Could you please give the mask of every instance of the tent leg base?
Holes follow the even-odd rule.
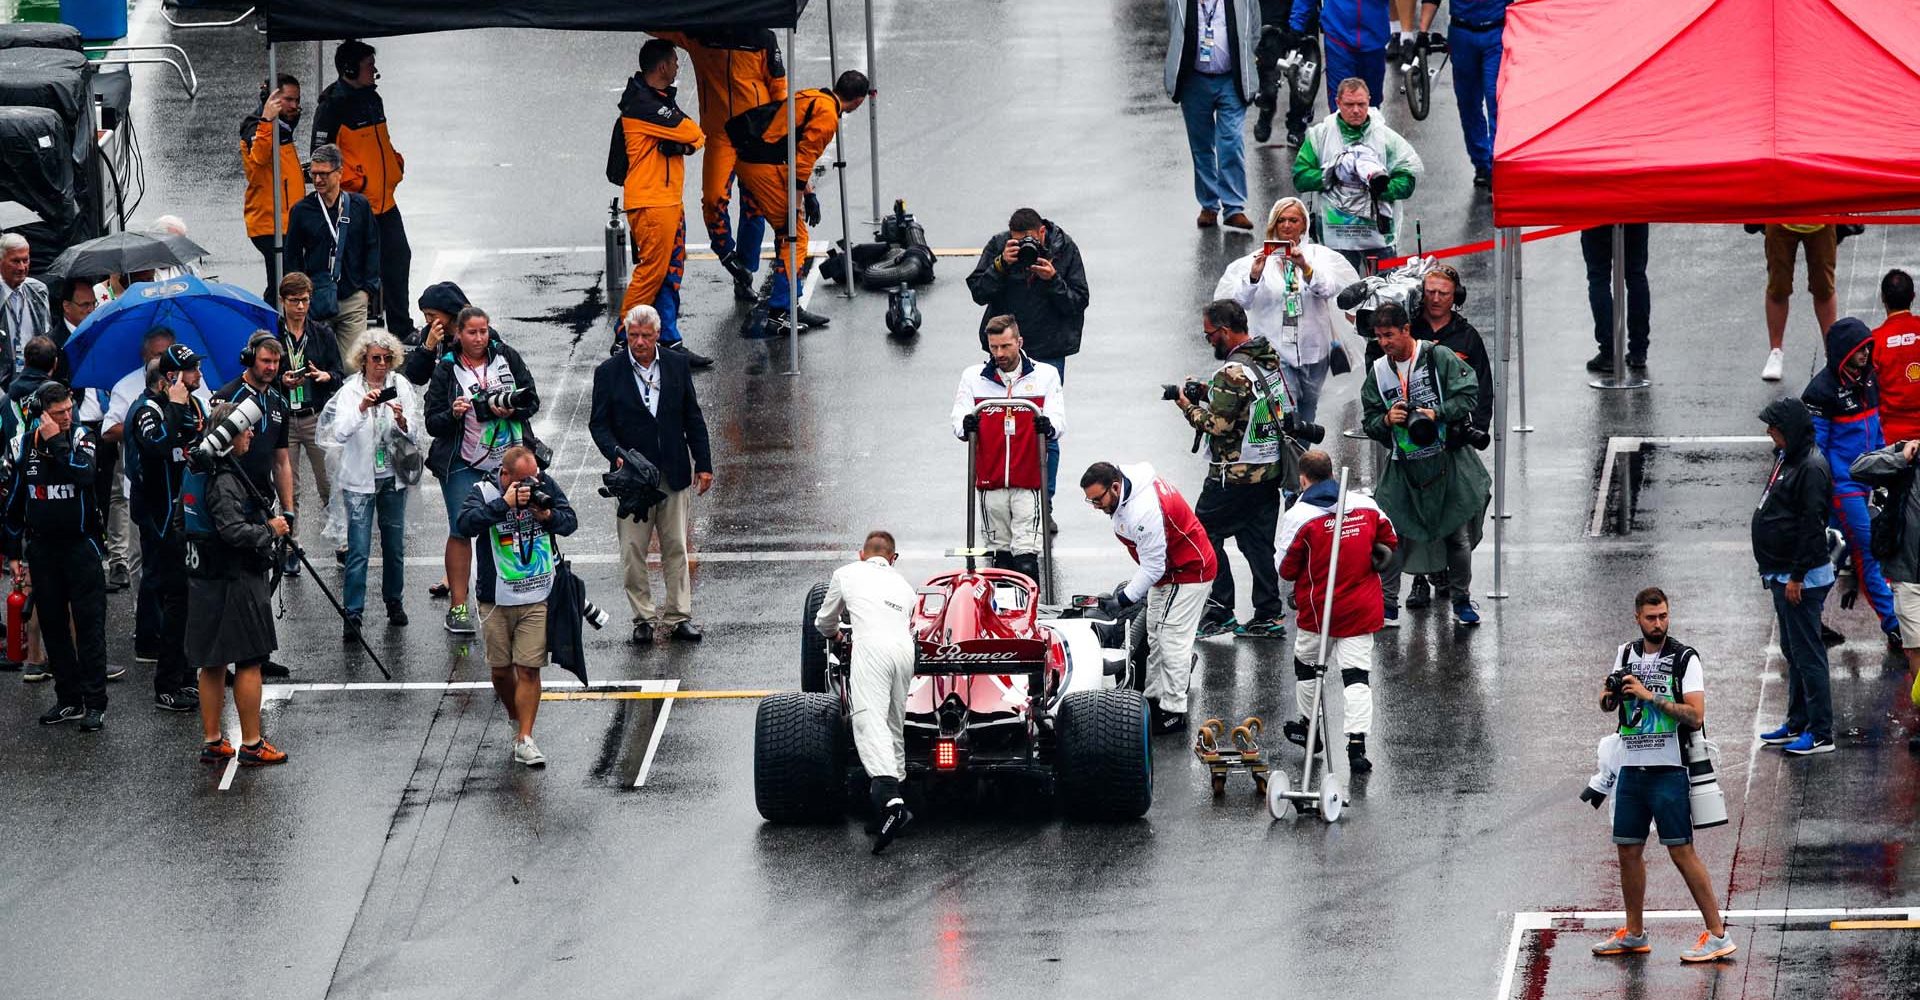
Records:
[[[1511,431],[1515,433],[1532,433],[1536,429],[1532,426],[1523,424],[1512,427]]]
[[[1502,600],[1506,599],[1510,596],[1509,592],[1502,590],[1494,590],[1486,593],[1485,596],[1494,600]]]
[[[1603,390],[1634,390],[1648,388],[1651,383],[1648,379],[1629,377],[1607,377],[1609,378],[1596,379],[1589,382],[1590,387]]]

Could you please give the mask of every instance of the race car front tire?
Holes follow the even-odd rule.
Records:
[[[757,809],[766,820],[776,823],[819,823],[837,821],[843,817],[846,785],[845,746],[841,735],[844,727],[838,700],[829,694],[805,692],[781,692],[762,699],[755,717],[754,756],[754,788]]]
[[[818,582],[810,589],[804,603],[800,642],[801,688],[802,692],[827,692],[828,650],[826,639],[815,626],[815,617],[824,601],[829,585],[825,582]]]
[[[1129,820],[1145,815],[1152,803],[1151,753],[1148,738],[1149,707],[1143,695],[1131,689],[1075,692],[1064,699],[1057,722],[1060,752],[1057,781],[1060,802],[1070,817],[1097,820]]]

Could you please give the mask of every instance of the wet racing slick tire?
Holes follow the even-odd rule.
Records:
[[[827,582],[818,582],[810,589],[805,600],[800,640],[801,690],[805,692],[827,692],[828,650],[827,640],[814,626],[815,616],[824,602],[828,587]]]
[[[819,823],[842,819],[847,778],[843,720],[837,699],[825,693],[781,692],[763,699],[756,711],[754,741],[754,790],[757,809],[766,820],[777,823]]]
[[[1126,687],[1136,691],[1144,691],[1148,657],[1148,642],[1146,616],[1144,610],[1128,618],[1126,623],[1125,642],[1128,666]]]
[[[1143,695],[1128,688],[1070,693],[1063,702],[1058,718],[1059,758],[1058,789],[1061,802],[1069,816],[1082,819],[1125,820],[1141,817],[1149,810],[1152,798],[1151,754],[1149,744],[1149,707]]]

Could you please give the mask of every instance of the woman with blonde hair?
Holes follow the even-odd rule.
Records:
[[[382,592],[390,625],[403,626],[409,622],[403,606],[406,490],[420,480],[424,424],[418,391],[395,371],[406,351],[398,339],[384,330],[370,329],[356,339],[346,362],[353,372],[327,404],[320,420],[320,437],[335,451],[333,480],[339,501],[333,509],[344,511],[347,548],[342,602],[346,612],[344,640],[352,641],[360,630],[367,588],[366,580],[374,525],[378,524],[383,555]]]
[[[1268,215],[1263,247],[1229,264],[1216,287],[1214,297],[1234,300],[1247,312],[1250,335],[1267,339],[1279,355],[1300,419],[1314,423],[1321,390],[1339,346],[1335,330],[1336,308],[1333,301],[1340,291],[1359,277],[1339,253],[1311,241],[1308,235],[1308,210],[1300,198],[1286,197],[1276,201]]]

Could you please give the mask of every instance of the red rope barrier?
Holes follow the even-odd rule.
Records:
[[[1863,225],[1920,224],[1920,215],[1887,215],[1869,216],[1847,215],[1830,215],[1766,221],[1799,224],[1859,224]],[[1418,256],[1436,259],[1442,259],[1488,251],[1494,248],[1494,240],[1488,239],[1441,249]],[[1525,233],[1521,237],[1522,243],[1559,236],[1589,228],[1582,226],[1556,226]],[[1377,270],[1382,271],[1397,267],[1412,259],[1411,255],[1383,259],[1376,263]]]

